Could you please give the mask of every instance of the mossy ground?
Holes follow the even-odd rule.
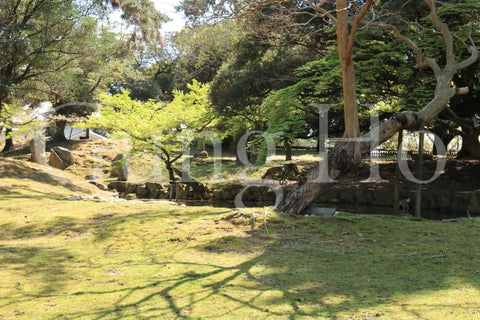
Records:
[[[293,319],[480,319],[480,220],[474,219],[453,224],[378,215],[356,215],[341,213],[331,218],[282,216],[270,211],[265,222],[263,218],[264,208],[249,209],[235,214],[231,209],[206,207],[181,207],[162,203],[124,202],[66,201],[66,195],[91,192],[89,184],[69,183],[69,173],[46,172],[38,166],[18,160],[0,159],[1,176],[0,181],[0,319]],[[251,219],[252,211],[256,212],[256,222],[252,231]]]

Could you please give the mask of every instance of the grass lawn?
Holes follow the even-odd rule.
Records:
[[[480,319],[480,220],[475,219],[454,223],[446,223],[376,215],[356,215],[341,213],[332,218],[282,216],[270,211],[265,225],[262,215],[265,209],[250,209],[233,215],[231,209],[204,207],[184,207],[161,203],[125,202],[66,201],[65,196],[93,191],[88,184],[77,185],[41,172],[35,165],[0,159],[0,319]],[[258,219],[252,231],[251,210],[256,210]]]

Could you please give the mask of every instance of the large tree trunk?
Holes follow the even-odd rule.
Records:
[[[356,166],[358,162],[353,159],[351,154],[351,150],[344,142],[336,146],[328,155],[328,159],[321,161],[311,169],[309,173],[296,184],[288,186],[284,188],[284,195],[278,207],[279,211],[297,214],[302,213],[311,203],[317,199],[320,194],[328,188],[330,182],[326,181],[328,178],[335,179],[340,175],[349,171]],[[401,129],[405,129],[413,131],[421,129],[426,122],[422,116],[422,112],[405,111],[395,115],[378,127],[373,129],[379,132],[378,141],[372,140],[369,143],[363,142],[360,149],[362,154],[367,154],[378,145],[386,141]],[[371,132],[363,137],[366,138],[371,138]],[[329,171],[325,172],[324,165],[328,166]],[[432,108],[438,107],[434,104],[428,104]],[[444,107],[443,101],[438,100]],[[328,177],[324,176],[328,173]]]
[[[361,154],[368,154],[371,150],[391,137],[401,129],[414,130],[421,129],[443,110],[447,107],[449,101],[456,93],[461,94],[468,93],[468,88],[453,89],[451,85],[454,75],[460,70],[469,66],[478,60],[478,50],[473,43],[466,49],[471,56],[460,62],[456,61],[453,42],[454,36],[449,30],[447,25],[441,22],[438,17],[434,0],[425,0],[430,7],[432,23],[441,35],[445,43],[445,49],[446,63],[443,70],[434,59],[424,58],[422,49],[417,46],[412,40],[402,35],[397,28],[391,25],[370,22],[369,25],[391,30],[395,37],[403,41],[416,55],[416,68],[427,69],[432,69],[436,79],[436,86],[433,99],[421,110],[417,112],[411,111],[405,111],[395,115],[378,126],[372,128],[371,132],[364,136],[371,141],[361,143]],[[327,172],[324,165],[328,163],[330,177],[334,179],[342,173],[350,170],[355,163],[351,149],[344,143],[339,143],[328,156],[328,160],[319,162],[298,184],[287,186],[284,190],[284,195],[278,206],[279,211],[294,213],[301,213],[309,206],[328,185]],[[345,7],[345,1],[337,0],[337,10]]]
[[[298,214],[303,212],[328,186],[326,181],[324,167],[326,161],[329,169],[329,177],[333,179],[337,178],[340,174],[348,172],[356,166],[356,161],[353,161],[350,149],[345,147],[345,143],[340,143],[328,154],[328,158],[314,166],[311,170],[298,184],[287,186],[284,190],[284,196],[278,207],[279,211]],[[363,138],[373,140],[361,143],[361,154],[367,154],[378,145],[384,142],[390,138],[401,129],[415,131],[423,128],[423,126],[432,120],[436,114],[440,112],[446,107],[449,100],[455,93],[455,89],[450,88],[449,90],[439,90],[433,100],[419,112],[409,111],[405,111],[397,114],[373,129],[370,133],[366,134]],[[378,131],[378,142],[371,138],[374,130]],[[446,79],[442,77],[450,86],[451,79]],[[447,85],[442,83],[436,85],[443,87]]]
[[[348,0],[336,0],[337,12],[337,20],[336,24],[337,30],[337,45],[341,67],[342,74],[343,88],[344,119],[345,125],[344,138],[357,138],[360,134],[360,130],[358,116],[358,109],[356,101],[356,94],[355,71],[352,56],[353,52],[353,48],[350,44],[350,37],[354,37],[354,33],[349,34],[348,13],[347,9],[348,5]],[[349,151],[355,160],[359,160],[361,156],[358,148],[356,148],[357,143],[350,143],[348,147],[352,149]]]
[[[6,125],[5,130],[6,130],[5,135],[5,143],[3,149],[0,153],[5,153],[14,150],[13,138],[10,136],[12,132],[11,123],[11,119],[0,118],[0,122],[2,122]],[[8,93],[9,89],[5,86],[3,84],[0,88],[0,116],[8,116],[1,112],[4,107],[4,103],[9,103],[10,99]],[[5,74],[1,74],[2,80],[9,79],[10,73]],[[0,126],[0,131],[2,129]]]
[[[292,159],[292,141],[288,139],[285,139],[284,143],[285,151],[285,161],[291,161]]]

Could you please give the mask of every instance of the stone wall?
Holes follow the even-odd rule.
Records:
[[[428,218],[436,218],[435,213],[443,218],[448,217],[467,216],[467,211],[472,215],[480,216],[480,190],[455,192],[438,191],[425,188],[422,192],[422,201],[421,208],[428,213]],[[389,188],[357,187],[347,187],[342,189],[338,188],[329,189],[324,192],[318,197],[317,204],[327,204],[332,206],[345,204],[346,205],[368,207],[384,207],[393,208],[393,191]],[[410,213],[412,213],[415,206],[415,191],[413,190],[402,194],[410,199]]]
[[[199,184],[176,183],[172,198],[183,201],[208,201],[216,204],[221,203],[232,205],[237,195],[245,189],[242,199],[246,205],[255,206],[274,205],[276,198],[275,192],[271,187],[253,186],[246,189],[243,184],[219,184],[209,187]],[[336,207],[348,206],[353,209],[357,208],[380,208],[380,212],[389,213],[393,207],[393,191],[389,188],[381,188],[364,185],[360,187],[328,188],[318,197],[317,206],[325,205]],[[422,193],[422,212],[425,211],[425,217],[435,219],[462,216],[466,216],[467,210],[472,215],[480,216],[480,190],[457,192],[439,192],[426,188]],[[115,180],[108,185],[109,189],[114,189],[118,191],[120,196],[128,198],[169,199],[171,194],[171,185],[164,186],[158,183],[137,184]],[[415,206],[415,191],[413,190],[402,194],[410,199],[409,212],[412,213]]]
[[[107,186],[111,190],[116,190],[121,197],[131,199],[135,198],[154,199],[168,199],[172,195],[173,199],[185,201],[199,201],[222,202],[226,203],[234,201],[236,196],[246,187],[240,184],[230,184],[216,185],[212,187],[207,187],[199,183],[175,183],[173,193],[170,185],[162,185],[158,183],[151,183],[139,184],[122,181],[113,181]],[[267,187],[252,186],[245,190],[242,200],[246,203],[250,204],[267,205],[273,205],[275,202],[275,192],[271,189]]]

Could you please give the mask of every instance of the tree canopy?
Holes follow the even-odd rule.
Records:
[[[174,90],[174,99],[170,102],[156,102],[152,100],[144,102],[131,99],[130,92],[125,90],[112,96],[107,94],[101,94],[101,107],[98,114],[92,116],[80,126],[87,128],[98,128],[112,133],[119,138],[129,138],[132,143],[133,151],[152,153],[164,162],[169,172],[170,181],[174,181],[174,170],[173,165],[183,154],[184,147],[194,139],[196,133],[208,130],[214,126],[217,120],[208,97],[209,85],[193,81],[188,87],[188,92]]]
[[[139,46],[130,46],[134,42],[157,47],[161,44],[159,27],[166,19],[164,15],[155,11],[151,1],[110,1],[115,6],[123,8],[125,22],[135,26],[129,33],[129,38],[121,40],[120,36],[107,29],[108,22],[105,17],[110,11],[106,2],[100,1],[17,0],[0,2],[0,42],[3,49],[0,53],[0,112],[5,104],[9,104],[14,100],[20,101],[33,107],[40,101],[51,101],[55,104],[74,101],[93,101],[95,94],[95,90],[104,87],[115,75],[127,50],[139,50]],[[5,112],[1,112],[0,127],[7,127],[7,134],[12,131],[10,127],[21,124],[12,122],[12,116]],[[11,150],[13,143],[8,138],[3,151]],[[123,41],[123,49],[118,44]]]

